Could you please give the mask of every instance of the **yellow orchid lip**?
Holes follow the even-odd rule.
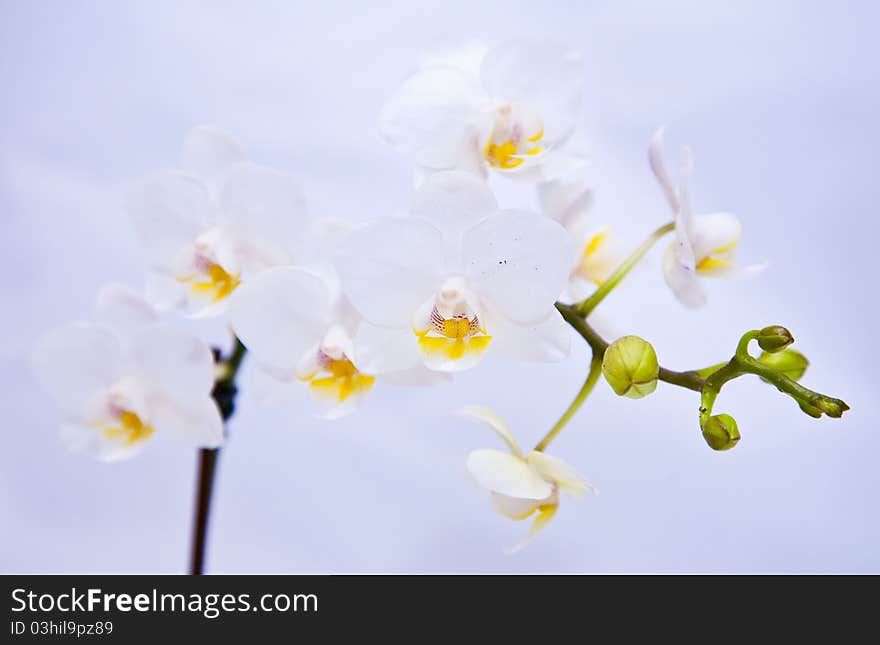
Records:
[[[722,272],[733,266],[733,256],[739,241],[738,237],[728,244],[711,251],[697,263],[695,268],[697,272],[706,275]]]
[[[213,303],[220,302],[229,296],[241,283],[240,274],[231,274],[218,264],[212,262],[207,269],[207,279],[199,280],[201,274],[194,274],[177,277],[178,282],[189,284],[190,292],[196,295],[209,297]]]
[[[328,400],[336,404],[342,404],[348,401],[353,395],[360,395],[364,396],[370,392],[376,380],[375,376],[364,374],[357,369],[350,359],[344,356],[339,359],[332,359],[321,353],[319,357],[320,369],[304,377],[300,377],[301,381],[309,383],[310,392],[316,399]]]
[[[125,410],[120,413],[119,418],[120,425],[104,427],[102,430],[103,435],[109,439],[115,439],[122,440],[125,446],[130,446],[142,441],[145,441],[153,435],[154,431],[153,427],[144,423],[136,413]]]
[[[490,134],[483,152],[485,160],[491,167],[502,170],[512,170],[523,164],[526,158],[541,154],[545,150],[538,143],[544,137],[544,127],[542,122],[534,135],[522,138],[522,126],[518,123],[513,126],[507,136],[498,137],[497,132],[499,128],[497,121]],[[505,118],[510,119],[510,107],[501,111]]]
[[[463,314],[456,315],[449,318],[443,317],[436,306],[432,309],[431,320],[431,326],[422,330],[417,329],[413,330],[418,339],[418,344],[422,353],[427,356],[442,356],[450,360],[457,361],[468,355],[477,356],[484,353],[492,340],[492,336],[488,335],[482,326],[479,317],[475,314],[470,318]]]

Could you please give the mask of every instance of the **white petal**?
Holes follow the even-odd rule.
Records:
[[[122,337],[127,338],[141,328],[158,323],[159,319],[157,311],[147,302],[145,298],[127,286],[116,284],[109,284],[100,289],[97,296],[95,310],[95,321],[109,328]]]
[[[111,440],[99,429],[86,424],[72,423],[65,423],[61,429],[61,440],[70,450],[87,454],[99,460],[109,462],[117,461],[129,458],[139,453],[149,442],[144,440],[131,443]]]
[[[571,465],[559,458],[536,451],[532,451],[527,457],[527,461],[542,477],[557,484],[560,489],[575,497],[581,497],[593,489],[590,485]]]
[[[662,189],[673,212],[678,213],[680,209],[678,195],[675,187],[671,179],[665,162],[665,158],[663,150],[663,138],[665,127],[660,127],[654,134],[649,145],[648,154],[650,166]]]
[[[495,511],[507,518],[516,521],[520,521],[528,518],[537,508],[543,504],[545,500],[534,500],[511,497],[497,493],[491,493],[492,506]]]
[[[225,229],[245,245],[244,251],[251,268],[259,268],[292,262],[303,242],[308,222],[305,198],[299,183],[291,176],[268,167],[245,162],[234,167],[226,177],[221,188],[222,221]]]
[[[41,384],[59,403],[66,412],[78,417],[83,414],[89,401],[97,392],[110,386],[123,375],[122,353],[118,338],[108,329],[84,323],[73,323],[48,333],[37,342],[32,358],[32,365],[36,377]]]
[[[479,177],[469,173],[457,171],[435,173],[425,180],[416,193],[412,209],[412,215],[426,219],[444,233],[450,241],[459,244],[461,236],[464,232],[498,210],[497,200],[485,182]]]
[[[153,412],[152,423],[156,432],[166,432],[194,447],[212,448],[219,447],[223,442],[224,438],[222,418],[216,404],[208,394],[183,400],[176,397],[162,396],[150,401]]]
[[[723,254],[734,249],[741,236],[742,226],[739,220],[735,215],[724,212],[718,212],[695,216],[692,225],[692,238],[693,252],[697,262],[710,255]]]
[[[479,406],[466,406],[458,411],[458,414],[480,421],[488,425],[508,446],[514,455],[521,458],[523,457],[522,451],[511,431],[507,423],[499,416],[491,410],[487,408]]]
[[[498,357],[513,360],[536,362],[558,362],[569,356],[571,345],[571,330],[555,307],[551,307],[544,319],[537,322],[522,325],[509,321],[503,316],[487,316],[487,325],[493,337],[493,350]]]
[[[138,375],[150,390],[162,390],[182,399],[204,397],[211,391],[214,381],[214,365],[213,354],[207,344],[183,330],[163,325],[155,325],[141,329],[135,334],[131,341],[130,348],[131,359]]]
[[[212,126],[197,126],[189,131],[185,138],[181,153],[181,166],[183,170],[204,181],[209,182],[216,181],[235,164],[245,161],[245,156],[240,146],[232,139],[222,131]]]
[[[550,520],[555,516],[559,505],[547,505],[543,507],[533,521],[525,538],[518,544],[514,547],[505,551],[505,555],[514,555],[520,551],[531,542],[542,529],[546,527]]]
[[[540,500],[550,496],[553,491],[552,485],[545,480],[521,458],[509,453],[496,450],[480,449],[469,453],[466,464],[469,471],[479,485],[488,490],[513,497]]]
[[[580,238],[583,231],[584,221],[593,203],[592,191],[584,181],[579,180],[567,182],[559,181],[545,182],[538,185],[537,189],[540,206],[542,211],[545,215],[558,222],[572,235]]]
[[[419,365],[422,359],[418,349],[417,337],[409,326],[393,328],[374,325],[366,321],[361,321],[355,336],[353,362],[360,372],[373,375],[387,374],[413,368]]]
[[[577,52],[555,44],[543,42],[510,42],[489,50],[484,59],[481,70],[481,76],[484,87],[492,99],[519,104],[538,114],[544,123],[544,141],[550,144],[560,141],[570,134],[574,128],[578,116],[583,74],[581,59]]]
[[[694,215],[693,211],[689,185],[693,166],[691,149],[687,146],[683,146],[679,174],[679,184],[678,195],[680,208],[678,214],[678,218],[684,230],[691,239],[693,236],[693,223]]]
[[[144,285],[144,298],[150,305],[159,311],[165,311],[182,307],[185,303],[187,298],[187,287],[169,274],[152,271],[147,274]]]
[[[136,232],[154,267],[165,272],[171,272],[182,249],[191,244],[211,223],[213,215],[208,192],[204,184],[191,177],[171,171],[163,171],[150,176],[133,185],[127,196],[126,207]]]
[[[504,211],[485,220],[467,233],[463,243],[463,254],[469,283],[480,296],[488,298],[501,314],[520,324],[539,322],[547,316],[548,309],[565,288],[573,261],[573,246],[569,235],[559,224],[547,218],[524,212]]]
[[[292,372],[307,350],[319,342],[330,325],[331,304],[329,291],[323,280],[306,270],[292,267],[279,267],[259,273],[243,283],[230,298],[230,320],[234,330],[245,345],[262,364]]]
[[[558,145],[547,148],[546,153],[536,157],[527,159],[526,163],[509,170],[498,170],[503,174],[512,179],[528,182],[544,182],[555,181],[584,169],[589,162],[590,154],[585,142],[580,141],[576,133]]]
[[[706,295],[692,265],[689,266],[678,259],[678,250],[680,246],[674,241],[668,248],[664,256],[663,265],[664,279],[677,299],[685,306],[692,309],[698,309],[706,304]]]
[[[413,159],[418,165],[434,169],[452,169],[458,167],[460,158],[468,154],[475,144],[476,126],[484,100],[477,82],[461,71],[447,67],[425,69],[408,78],[382,109],[380,123],[381,132],[399,152]]]
[[[419,219],[386,217],[353,231],[340,246],[335,263],[343,284],[344,291],[355,308],[368,320],[374,324],[395,327],[410,326],[415,312],[421,304],[430,298],[439,286],[443,257],[443,240],[441,232],[428,222]]]

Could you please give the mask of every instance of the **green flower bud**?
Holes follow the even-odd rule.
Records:
[[[792,349],[786,349],[775,353],[762,353],[758,360],[762,363],[785,375],[793,380],[798,381],[804,374],[809,364],[808,360],[803,354],[796,350]]]
[[[761,348],[768,352],[774,353],[783,349],[795,341],[789,330],[781,326],[775,325],[763,328],[758,334],[757,340]]]
[[[844,412],[850,409],[846,403],[838,399],[835,399],[824,396],[818,400],[815,407],[828,416],[834,418],[840,418]]]
[[[659,375],[659,363],[653,347],[645,340],[636,336],[624,336],[613,342],[607,349],[603,357],[602,371],[607,381],[617,395],[633,398],[640,398],[652,393],[656,389]]]
[[[710,447],[717,451],[722,451],[731,449],[738,443],[741,437],[735,419],[731,416],[727,414],[718,414],[710,417],[702,427],[702,433],[705,440]]]
[[[799,401],[798,404],[802,411],[814,418],[821,418],[822,414],[822,411],[804,402]]]

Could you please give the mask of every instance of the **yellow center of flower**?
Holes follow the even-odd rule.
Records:
[[[112,439],[119,439],[127,446],[146,440],[154,433],[154,428],[144,423],[136,413],[129,411],[124,411],[120,414],[119,421],[119,425],[106,427],[102,430],[105,437]]]
[[[215,303],[225,299],[240,285],[239,275],[232,275],[216,263],[211,263],[206,273],[187,276],[178,278],[178,281],[189,284],[192,294],[210,298]]]
[[[302,379],[309,382],[311,392],[318,399],[329,399],[336,403],[343,403],[355,394],[367,394],[372,388],[376,379],[372,376],[361,373],[349,359],[344,357],[340,359],[326,359],[318,371]]]
[[[580,261],[575,271],[580,277],[593,283],[597,286],[601,285],[615,267],[615,259],[606,253],[611,237],[610,228],[606,228],[589,238],[581,256]]]
[[[495,142],[495,131],[490,137],[484,151],[484,156],[489,165],[495,168],[506,170],[514,169],[522,164],[527,156],[539,155],[544,149],[536,144],[543,138],[543,127],[538,133],[525,139],[515,137],[499,142]]]
[[[696,264],[696,271],[704,275],[710,275],[719,273],[724,271],[732,266],[734,253],[739,240],[737,239],[728,245],[712,250]]]
[[[444,319],[435,306],[432,312],[430,328],[423,330],[413,330],[417,336],[420,349],[426,355],[442,355],[451,360],[458,360],[466,355],[477,354],[482,354],[487,348],[492,339],[482,327],[476,314],[470,319],[464,315],[459,315]]]

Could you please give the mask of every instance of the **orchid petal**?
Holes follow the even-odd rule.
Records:
[[[475,145],[476,126],[484,99],[478,83],[463,72],[450,67],[433,67],[417,72],[408,78],[393,96],[385,103],[380,116],[381,133],[399,151],[414,160],[418,165],[438,170],[458,168],[462,157],[471,154]]]
[[[514,455],[521,458],[523,457],[523,453],[505,420],[488,408],[480,406],[466,406],[458,411],[458,414],[483,422],[491,428],[508,446]]]
[[[38,341],[32,356],[32,366],[36,377],[51,396],[56,399],[66,412],[80,418],[89,401],[98,391],[108,388],[123,375],[123,360],[121,347],[118,339],[110,330],[91,324],[73,323],[49,333]]]
[[[321,340],[330,323],[331,305],[329,290],[323,280],[307,270],[293,267],[277,267],[259,273],[241,285],[231,297],[230,308],[230,320],[234,330],[261,363],[271,367],[293,372],[306,351]]]
[[[414,313],[434,292],[439,285],[443,258],[442,234],[434,225],[420,219],[387,217],[373,222],[352,232],[340,245],[335,264],[341,278],[345,292],[354,307],[372,324],[394,327],[410,327]]]
[[[553,491],[553,486],[545,480],[521,458],[506,452],[488,449],[479,449],[470,453],[466,463],[468,470],[479,485],[490,491],[514,497],[539,500],[547,498]]]
[[[590,485],[571,465],[559,458],[537,451],[532,451],[526,458],[528,463],[543,477],[549,481],[556,483],[560,489],[575,497],[581,497],[593,489]]]
[[[466,233],[463,243],[463,255],[469,284],[483,297],[488,298],[501,314],[520,324],[536,323],[546,318],[548,309],[565,288],[573,261],[573,246],[569,235],[559,224],[547,218],[523,212],[503,211],[488,218]]]
[[[204,184],[186,175],[171,171],[163,171],[144,178],[130,188],[126,201],[126,208],[138,236],[149,257],[151,264],[164,272],[172,272],[182,249],[192,244],[199,234],[210,227],[213,217],[209,194]]]

